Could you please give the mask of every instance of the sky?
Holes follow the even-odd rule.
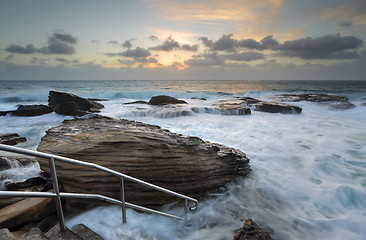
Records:
[[[254,80],[366,80],[366,0],[309,0],[305,1],[293,0],[199,0],[69,0],[57,1],[43,0],[0,0],[0,80],[127,80]]]

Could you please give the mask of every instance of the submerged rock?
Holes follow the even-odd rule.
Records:
[[[64,121],[62,125],[48,130],[38,147],[38,151],[47,152],[84,161],[95,163],[174,191],[194,197],[199,197],[204,195],[209,191],[217,189],[236,178],[247,175],[250,171],[249,160],[244,153],[239,150],[227,147],[219,144],[208,142],[198,138],[173,133],[160,127],[127,120],[117,120],[99,117],[91,119],[77,119]],[[57,172],[63,191],[70,192],[97,193],[120,199],[120,179],[109,174],[92,169],[60,162],[56,162]],[[177,200],[177,198],[127,181],[125,182],[126,196],[126,201],[147,206],[159,206]],[[42,170],[49,171],[48,160],[44,159],[38,159]],[[70,199],[66,199],[69,203],[79,206],[85,206],[85,202],[79,200],[77,204]]]
[[[282,101],[294,101],[292,102],[305,101],[321,103],[328,103],[331,108],[336,109],[342,110],[351,109],[357,106],[355,106],[355,105],[350,102],[348,97],[346,96],[331,95],[325,94],[284,94],[280,95],[277,95],[276,98]]]
[[[100,112],[99,108],[100,109],[105,108],[102,104],[77,96],[73,94],[63,92],[49,91],[48,104],[56,113],[64,115],[78,116],[82,116],[88,114],[88,112]]]
[[[0,144],[13,145],[15,145],[22,142],[26,142],[27,141],[25,137],[20,137],[19,134],[15,133],[9,133],[11,134],[6,134],[0,135]]]
[[[255,105],[255,109],[254,110],[258,111],[274,113],[293,114],[298,114],[302,112],[302,108],[297,106],[280,103],[272,102],[260,102]]]
[[[247,219],[244,224],[242,228],[237,231],[233,239],[234,240],[274,240],[270,235],[259,227],[253,220],[249,219]]]
[[[170,96],[162,95],[158,95],[160,96],[156,96],[152,97],[148,103],[151,105],[160,105],[177,104],[187,104],[187,102],[183,100],[180,100],[176,98]]]
[[[233,99],[235,100],[223,100],[218,103],[213,105],[221,114],[226,115],[247,115],[251,114],[251,111],[246,102],[242,100],[238,99]]]
[[[8,114],[14,116],[37,116],[53,112],[53,111],[49,106],[45,105],[19,105],[17,109],[18,110],[8,111],[0,111],[0,116],[4,116]]]
[[[292,113],[301,113],[302,110],[303,109],[297,106],[280,103],[274,102],[267,102],[253,98],[249,97],[240,98],[228,100],[223,100],[218,103],[213,105],[217,109],[226,115],[244,115],[251,114],[251,110],[250,107],[257,111],[267,112],[274,113],[285,113],[283,114]]]

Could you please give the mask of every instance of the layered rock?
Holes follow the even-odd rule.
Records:
[[[45,105],[19,105],[17,109],[16,110],[8,111],[0,111],[0,116],[4,116],[8,114],[14,116],[37,116],[49,113],[53,111],[49,106]]]
[[[63,92],[49,91],[48,104],[56,113],[66,115],[78,116],[82,116],[90,112],[98,112],[104,107],[102,104],[77,96],[73,94]]]
[[[107,118],[95,118],[91,119],[79,119],[64,121],[63,125],[48,130],[46,136],[42,138],[38,151],[46,152],[98,164],[174,191],[194,197],[200,197],[208,192],[223,186],[237,177],[246,175],[250,172],[249,160],[243,152],[218,144],[205,141],[198,138],[175,134],[156,126],[125,120],[115,120]],[[107,173],[84,167],[56,162],[57,172],[63,191],[70,192],[97,193],[120,199],[120,179]],[[143,187],[134,183],[126,182],[126,201],[147,206],[158,206],[176,200],[175,197]],[[38,159],[42,170],[49,171],[48,160],[44,159]]]
[[[237,231],[233,239],[234,240],[274,240],[270,235],[259,227],[253,220],[249,219],[247,219],[244,224],[242,228]]]

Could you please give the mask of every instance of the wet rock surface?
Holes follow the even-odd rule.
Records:
[[[198,138],[172,133],[157,126],[126,120],[117,120],[101,117],[89,119],[79,119],[64,121],[63,125],[49,129],[39,145],[38,150],[76,159],[95,163],[174,191],[194,197],[204,196],[208,191],[215,190],[238,177],[247,175],[250,171],[249,160],[243,152],[218,144],[205,141]],[[56,162],[59,182],[65,192],[97,193],[120,199],[119,178],[106,173],[88,168],[60,162]],[[126,193],[126,201],[147,206],[158,206],[178,199],[166,194],[152,190],[130,182],[126,181],[125,185]],[[38,159],[41,167],[44,171],[49,171],[48,160]],[[70,199],[65,200],[75,206],[81,202],[72,203]],[[85,205],[85,201],[80,204]]]
[[[238,230],[234,236],[233,240],[274,240],[268,233],[260,228],[253,220],[249,219],[247,219],[244,224],[242,228]]]
[[[302,109],[297,106],[280,103],[274,102],[268,102],[253,98],[249,97],[240,98],[229,100],[223,100],[213,106],[224,113],[230,113],[226,115],[246,115],[251,113],[251,108],[256,111],[259,111],[273,113],[282,113],[286,114],[301,113]]]
[[[158,96],[154,96],[149,100],[148,104],[153,105],[160,105],[177,104],[187,104],[187,102],[183,100],[180,100],[176,98],[170,96],[164,95],[160,95]]]
[[[53,112],[53,111],[49,106],[45,105],[19,105],[17,109],[12,111],[0,111],[0,116],[4,116],[8,114],[14,116],[37,116],[42,115]]]
[[[10,133],[8,134],[4,134],[0,135],[0,144],[13,145],[15,145],[22,142],[26,142],[26,138],[24,137],[19,136],[19,134],[15,133]]]
[[[104,107],[102,104],[77,96],[73,94],[63,92],[49,91],[48,104],[56,113],[64,115],[78,116],[82,116],[87,114],[91,112],[98,112]]]
[[[351,103],[348,97],[346,96],[333,95],[323,94],[284,94],[280,95],[276,95],[276,97],[275,98],[280,100],[281,101],[291,101],[293,102],[306,101],[319,103],[328,104],[330,108],[334,109],[343,110],[351,109],[355,107],[355,105]]]

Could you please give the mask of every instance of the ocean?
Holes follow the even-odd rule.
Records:
[[[127,213],[128,224],[121,225],[121,208],[114,206],[106,206],[93,209],[66,220],[69,227],[82,222],[106,239],[183,239],[187,240],[204,239],[232,239],[236,230],[240,228],[247,218],[251,218],[278,240],[302,239],[365,240],[366,235],[366,81],[0,81],[0,111],[14,110],[18,104],[46,104],[49,90],[69,92],[87,98],[109,99],[100,103],[106,106],[100,114],[119,119],[129,119],[160,126],[173,132],[193,136],[239,149],[248,155],[253,170],[247,177],[236,179],[224,188],[209,194],[199,205],[197,210],[189,214],[188,224],[172,219],[140,213],[129,209]],[[140,100],[148,100],[153,96],[164,94],[186,100],[191,105],[203,108],[222,100],[245,96],[268,100],[279,94],[287,93],[317,93],[348,96],[355,107],[350,109],[337,109],[328,104],[301,101],[288,103],[302,107],[302,114],[286,114],[252,111],[251,115],[242,116],[201,113],[193,113],[183,116],[173,113],[160,113],[151,106],[142,106],[138,110],[135,105],[122,105],[125,103]],[[73,118],[53,113],[32,117],[20,117],[6,116],[0,117],[0,134],[16,132],[27,138],[27,142],[16,145],[25,148],[35,150],[47,129],[61,124],[63,120]],[[0,188],[4,189],[4,182],[10,179],[21,180],[38,173],[39,169],[38,165],[33,165],[26,168],[16,168],[0,172]],[[182,214],[181,209],[170,209],[175,213]],[[191,98],[206,98],[206,101]]]

